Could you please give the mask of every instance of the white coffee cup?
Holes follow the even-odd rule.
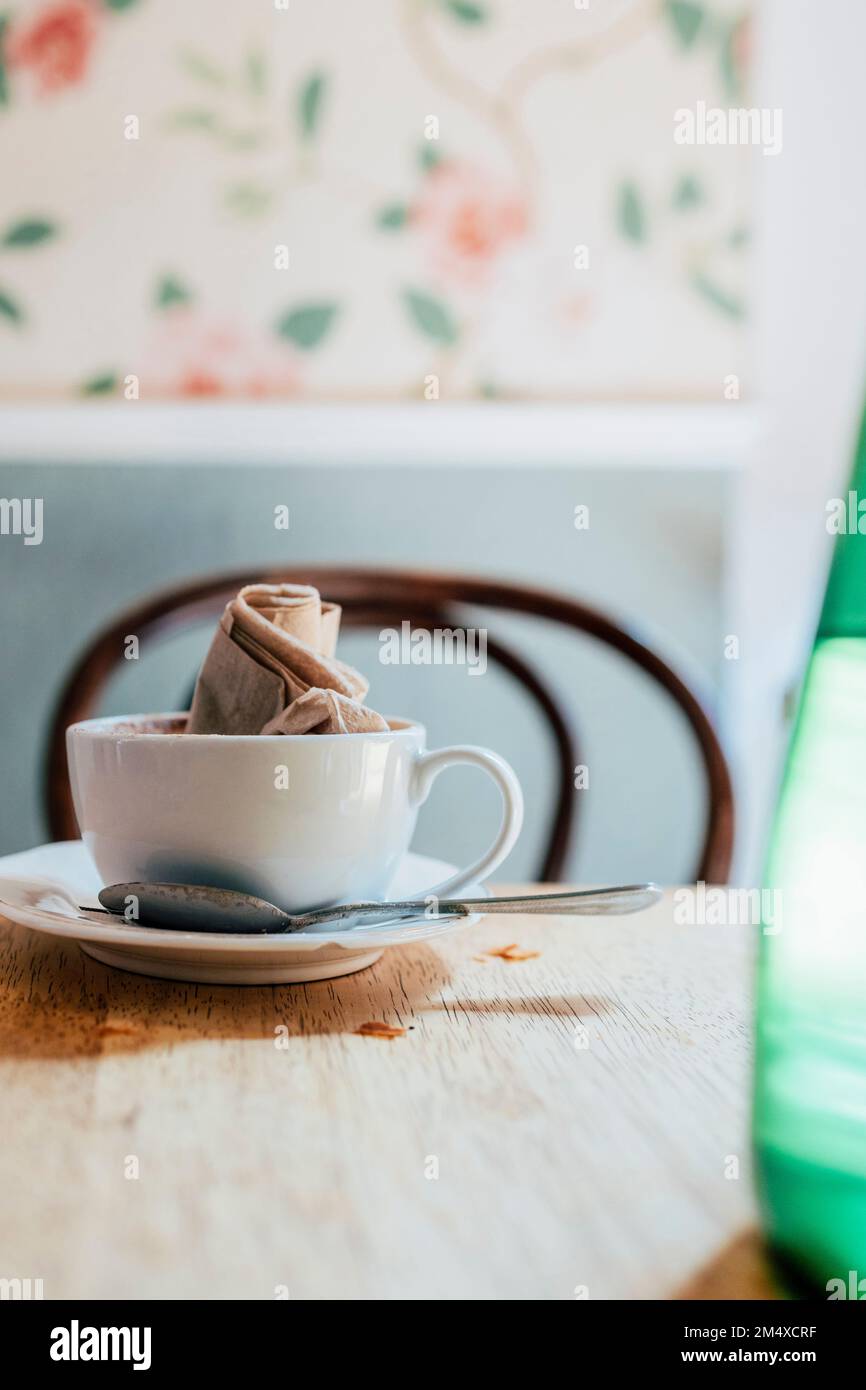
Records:
[[[418,724],[392,719],[388,732],[341,735],[249,736],[184,734],[185,714],[124,716],[83,721],[67,729],[67,747],[74,804],[83,838],[105,883],[169,881],[228,887],[255,894],[289,911],[353,900],[384,897],[401,858],[409,847],[419,810],[439,772],[449,765],[471,764],[485,769],[502,794],[502,818],[493,843],[481,857],[445,881],[420,892],[446,896],[484,879],[504,860],[519,836],[523,814],[522,790],[512,769],[498,754],[480,747],[458,745],[426,753],[424,729]]]

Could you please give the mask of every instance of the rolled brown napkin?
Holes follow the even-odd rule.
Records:
[[[385,718],[362,704],[369,683],[358,671],[335,658],[341,611],[338,605],[323,602],[313,586],[255,584],[244,587],[225,609],[198,678],[186,731],[199,734],[319,734],[387,731]]]

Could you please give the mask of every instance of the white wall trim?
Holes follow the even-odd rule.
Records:
[[[315,463],[319,464],[479,466],[637,466],[694,469],[738,469],[743,465],[761,432],[759,413],[746,403],[622,405],[533,405],[502,403],[457,404],[429,403],[346,405],[89,403],[0,407],[0,462],[193,463],[204,465]]]

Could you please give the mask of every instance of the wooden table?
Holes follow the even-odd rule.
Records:
[[[0,1156],[0,1277],[42,1278],[45,1297],[543,1299],[665,1297],[686,1293],[765,1293],[747,1232],[754,1222],[747,1157],[752,929],[675,926],[670,895],[650,913],[613,922],[545,917],[490,918],[434,943],[389,951],[377,965],[352,977],[306,986],[220,988],[155,981],[102,967],[68,944],[6,923],[0,924],[0,1086],[3,1140]],[[358,1035],[359,1026],[378,1019],[408,1030],[392,1040]],[[512,942],[539,955],[510,961],[484,953]]]

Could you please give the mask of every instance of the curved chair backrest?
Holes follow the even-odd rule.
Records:
[[[318,566],[300,571],[282,569],[255,576],[256,581],[312,584],[343,609],[343,627],[390,627],[408,619],[417,628],[466,627],[465,608],[473,606],[540,617],[563,625],[612,647],[641,669],[675,701],[687,719],[699,749],[706,778],[707,807],[703,840],[694,879],[717,884],[727,882],[733,847],[734,805],[728,766],[711,723],[696,695],[649,646],[596,610],[566,596],[533,587],[463,575]],[[70,723],[93,716],[112,672],[123,659],[124,637],[133,631],[141,640],[217,617],[251,575],[247,572],[220,574],[179,585],[129,608],[87,646],[64,685],[50,729],[45,772],[46,809],[52,838],[74,838],[79,834],[71,798],[65,748],[65,731]],[[571,723],[537,673],[514,651],[488,635],[487,654],[520,682],[545,716],[558,753],[558,790],[538,880],[560,882],[575,824],[577,799],[573,788],[574,768],[581,762]]]

